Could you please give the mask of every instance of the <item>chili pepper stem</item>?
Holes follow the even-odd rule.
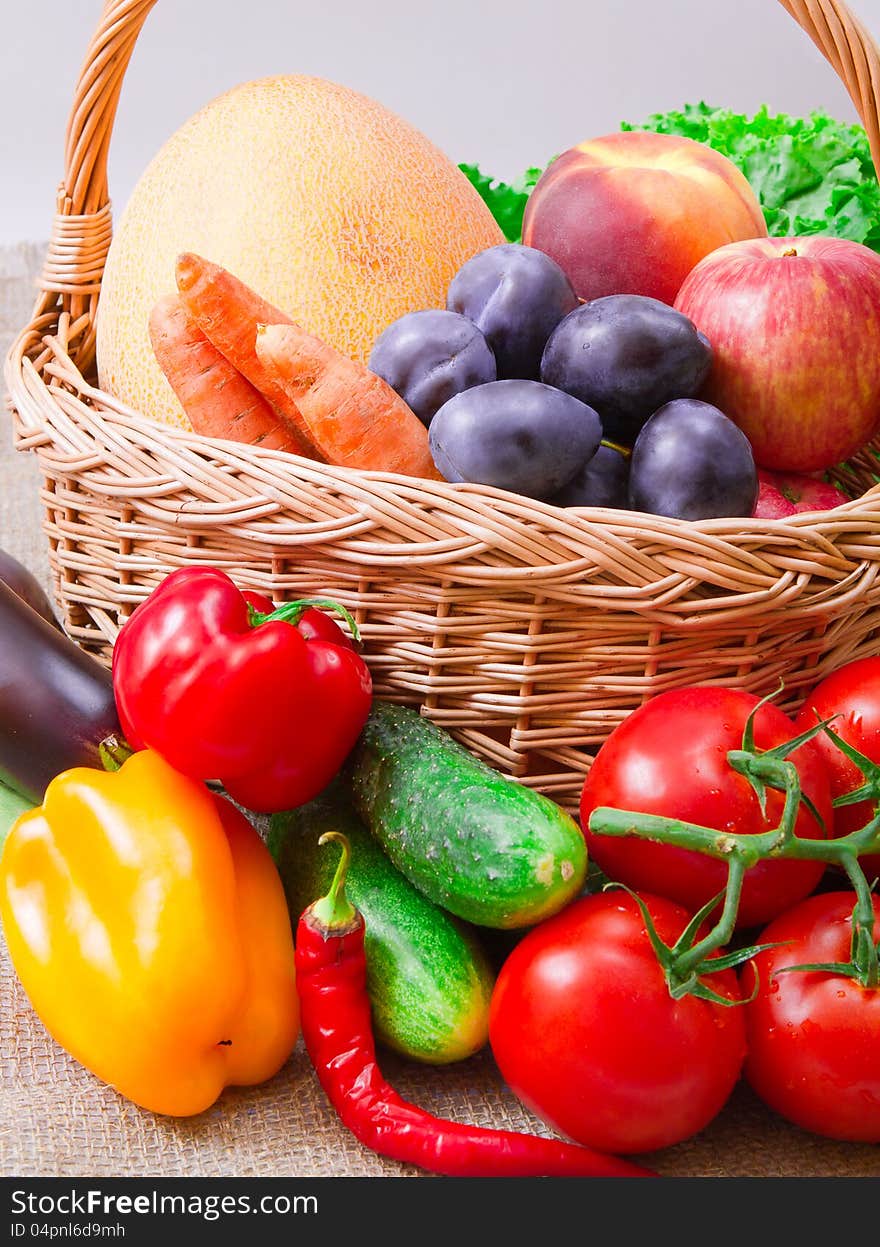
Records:
[[[350,844],[344,833],[329,831],[319,836],[319,846],[331,841],[339,842],[342,850],[333,879],[327,894],[312,904],[310,911],[311,916],[327,933],[348,930],[358,921],[357,911],[345,894],[345,882],[350,861]]]

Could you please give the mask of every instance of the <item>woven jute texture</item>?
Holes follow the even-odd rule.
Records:
[[[37,1020],[11,968],[4,943],[0,939],[0,1169],[4,1176],[231,1177],[427,1177],[420,1171],[387,1161],[365,1149],[340,1125],[324,1097],[301,1045],[276,1079],[260,1088],[228,1091],[209,1112],[194,1120],[176,1121],[142,1111],[99,1082],[57,1046]],[[699,1137],[649,1158],[660,1173],[667,1176],[764,1177],[880,1176],[880,1148],[838,1143],[806,1134],[769,1113],[743,1085],[719,1117]],[[385,1053],[383,1069],[400,1092],[438,1115],[472,1123],[549,1134],[506,1090],[488,1051],[470,1060],[444,1069],[430,1069]],[[37,463],[13,451],[7,421],[0,440],[0,543],[49,585],[49,565],[40,525]],[[43,252],[37,246],[0,251],[0,346],[3,350],[29,308],[33,281]]]

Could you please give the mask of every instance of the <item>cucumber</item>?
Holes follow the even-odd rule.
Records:
[[[376,699],[347,766],[355,808],[397,868],[432,901],[470,923],[493,928],[514,928],[532,925],[563,908],[583,888],[587,867],[586,843],[577,823],[555,802],[494,770],[415,710]]]
[[[349,838],[351,859],[345,887],[348,898],[364,915],[367,982],[376,1039],[404,1056],[432,1065],[445,1065],[472,1056],[487,1044],[489,1008],[495,973],[475,931],[423,896],[393,865],[352,808],[350,794],[341,779],[336,781],[320,796],[301,808],[271,816],[267,841],[282,879],[294,927],[305,907],[328,891],[339,857],[338,848],[317,845],[323,831],[339,830]]]

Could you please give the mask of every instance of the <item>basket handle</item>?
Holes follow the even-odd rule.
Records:
[[[108,188],[108,159],[110,142],[123,80],[139,33],[156,0],[105,0],[99,24],[88,46],[80,70],[66,131],[63,179],[57,191],[55,216],[43,268],[37,283],[40,293],[34,313],[34,321],[53,309],[62,320],[67,351],[83,372],[94,358],[97,301],[112,234],[111,207]]]
[[[107,175],[108,153],[123,78],[141,28],[157,0],[106,0],[99,25],[87,49],[76,88],[66,134],[64,176],[58,192],[57,209],[44,267],[38,284],[42,294],[34,318],[52,309],[69,314],[69,353],[84,371],[94,355],[94,323],[101,280],[112,234],[111,214]],[[875,169],[880,173],[880,49],[865,27],[840,0],[778,0],[814,42],[845,85],[868,136]]]

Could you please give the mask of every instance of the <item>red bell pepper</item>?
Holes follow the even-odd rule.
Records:
[[[121,726],[132,748],[154,748],[179,772],[197,779],[219,781],[234,800],[251,811],[267,813],[298,807],[320,793],[339,771],[365,723],[372,700],[372,682],[365,661],[322,607],[340,611],[358,637],[353,619],[340,605],[315,599],[285,604],[276,610],[262,595],[241,592],[227,575],[215,567],[185,568],[171,573],[136,610],[120,630],[113,652],[113,684]]]

